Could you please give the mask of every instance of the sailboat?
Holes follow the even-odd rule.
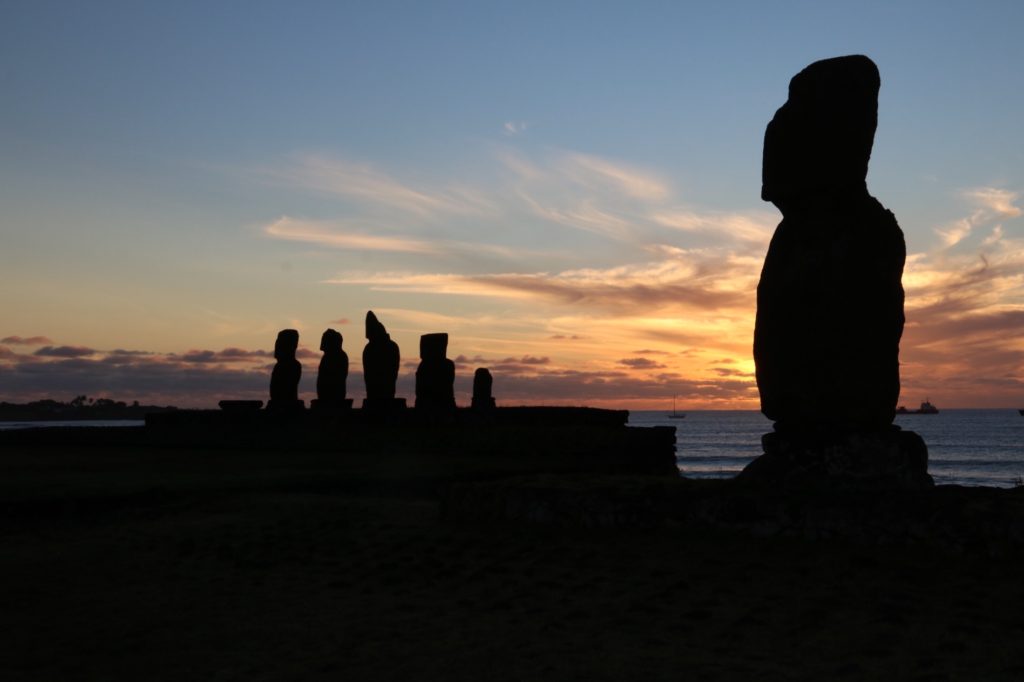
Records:
[[[676,410],[676,395],[673,398],[673,406],[672,413],[666,416],[669,418],[674,419],[681,419],[686,417],[685,413],[678,413]]]

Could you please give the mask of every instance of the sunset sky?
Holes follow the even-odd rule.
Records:
[[[81,395],[209,407],[222,398],[265,398],[275,332],[290,326],[301,333],[302,398],[314,398],[320,334],[329,326],[342,332],[352,364],[348,395],[362,398],[363,317],[372,308],[403,350],[400,395],[411,396],[420,334],[446,330],[458,369],[457,400],[467,404],[473,369],[491,367],[498,404],[543,403],[665,409],[677,394],[680,409],[758,407],[751,352],[757,278],[779,212],[759,198],[763,133],[795,73],[814,60],[851,53],[868,54],[882,71],[878,124],[868,189],[895,213],[908,241],[906,324],[901,350],[903,403],[915,406],[927,397],[941,407],[1024,407],[1024,40],[1024,4],[1012,2],[700,3],[668,2],[4,2],[0,18],[0,401]]]

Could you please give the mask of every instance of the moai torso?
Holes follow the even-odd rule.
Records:
[[[493,379],[488,369],[484,368],[479,368],[474,372],[472,403],[472,407],[478,409],[487,409],[495,407],[495,400],[492,394],[493,386]]]
[[[276,362],[272,371],[270,387],[270,402],[280,407],[292,407],[298,402],[298,385],[301,378],[301,365],[296,358],[296,354],[299,337],[298,332],[292,329],[287,329],[279,332],[275,345],[274,355]]]
[[[454,389],[455,367],[453,362],[446,357],[448,335],[443,333],[421,335],[420,351],[421,361],[416,373],[416,407],[437,410],[455,409]]]
[[[366,398],[372,401],[389,401],[394,399],[400,362],[400,351],[398,346],[390,337],[385,328],[370,310],[366,319],[366,335],[368,342],[364,348],[362,356]]]
[[[317,380],[317,389],[318,399],[322,405],[338,405],[344,402],[346,398],[346,388],[349,365],[348,357],[342,348],[343,338],[341,334],[331,328],[324,332],[321,342],[321,348],[323,355],[320,362]]]

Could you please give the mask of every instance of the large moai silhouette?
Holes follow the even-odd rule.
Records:
[[[347,379],[349,368],[349,359],[343,348],[343,336],[334,329],[326,329],[322,335],[320,348],[323,353],[319,366],[317,380],[317,393],[318,397],[315,406],[319,408],[337,408],[350,406],[351,402],[346,399]]]
[[[420,353],[421,361],[416,372],[416,400],[415,405],[417,409],[432,411],[453,411],[456,406],[454,395],[455,366],[453,361],[446,357],[448,338],[448,333],[433,333],[420,336]]]
[[[370,408],[389,409],[395,405],[396,384],[400,363],[400,350],[372,311],[368,311],[366,316],[365,331],[368,342],[364,348],[362,356],[366,398],[363,407]]]
[[[905,258],[904,237],[893,215],[868,193],[866,179],[876,126],[880,76],[874,62],[857,54],[813,63],[791,79],[788,99],[766,127],[761,198],[774,204],[784,215],[771,240],[758,287],[754,355],[762,412],[775,422],[775,431],[764,438],[766,455],[783,453],[792,460],[812,461],[828,448],[848,453],[837,460],[862,458],[865,451],[880,453],[861,468],[896,468],[906,480],[924,481],[927,455],[921,438],[892,426],[899,393],[899,344],[904,324],[902,274]]]
[[[905,258],[904,237],[893,215],[867,192],[866,177],[877,120],[877,99],[881,80],[877,68],[866,56],[848,56],[816,62],[797,74],[790,83],[789,98],[767,127],[764,145],[762,199],[773,202],[784,215],[768,249],[758,288],[754,354],[763,413],[784,429],[880,428],[892,423],[899,393],[899,343],[904,325],[902,275]]]
[[[286,329],[279,332],[275,343],[274,356],[276,362],[271,374],[270,391],[270,400],[267,405],[268,409],[283,410],[301,409],[303,405],[298,398],[298,385],[301,378],[301,365],[296,358],[299,335],[298,331],[294,329]]]

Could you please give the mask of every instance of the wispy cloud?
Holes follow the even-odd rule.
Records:
[[[655,223],[676,230],[693,233],[697,232],[713,235],[725,241],[745,242],[756,247],[766,247],[779,220],[778,214],[770,211],[734,212],[724,212],[718,211],[698,212],[691,210],[667,210],[654,213],[651,217]]]
[[[534,216],[544,221],[621,240],[634,240],[640,230],[652,224],[647,215],[654,207],[662,207],[671,197],[671,186],[655,172],[628,164],[584,153],[557,150],[531,158],[516,150],[500,149],[495,157],[511,175],[513,186],[503,192],[504,196],[513,196]]]
[[[345,159],[308,155],[256,171],[260,177],[283,185],[336,196],[343,200],[338,212],[346,217],[333,220],[306,220],[284,215],[264,227],[267,235],[326,247],[410,254],[440,255],[458,249],[515,257],[517,251],[556,227],[578,230],[640,246],[679,232],[700,232],[718,241],[739,240],[761,245],[774,217],[767,212],[708,212],[680,205],[669,182],[658,172],[629,163],[575,151],[551,150],[531,155],[504,146],[493,151],[491,170],[473,173],[470,182],[436,180],[414,182],[401,181],[382,168]],[[481,244],[469,244],[465,234],[488,234]],[[509,129],[521,132],[525,124],[509,121]]]
[[[474,243],[440,238],[429,240],[407,237],[380,235],[369,235],[354,228],[342,220],[304,220],[287,216],[282,216],[262,228],[265,235],[273,239],[314,245],[318,247],[348,251],[373,251],[396,254],[413,254],[421,256],[454,256],[469,260],[485,257],[494,259],[519,261],[544,255],[551,256],[554,252],[538,249],[516,248],[481,242]]]
[[[365,234],[345,230],[340,222],[299,220],[283,216],[264,228],[265,234],[278,239],[310,243],[325,247],[357,250],[428,254],[438,252],[438,246],[427,241],[405,237],[395,237]]]
[[[960,243],[979,228],[1001,220],[1019,217],[1023,212],[1014,204],[1019,198],[1019,193],[1003,189],[988,187],[965,189],[960,195],[976,208],[969,215],[956,220],[936,229],[944,247],[948,249]],[[994,229],[1001,234],[1002,226],[996,223]]]
[[[453,214],[477,214],[488,209],[489,205],[483,195],[464,186],[454,184],[441,188],[413,187],[368,164],[343,159],[314,156],[303,156],[293,161],[257,171],[258,175],[275,182],[307,190],[351,199],[370,209],[396,210],[423,219],[434,219]]]
[[[635,234],[635,223],[611,211],[598,207],[593,199],[582,199],[572,207],[562,208],[549,205],[521,190],[518,195],[525,205],[537,216],[549,222],[618,239],[632,238]]]
[[[369,251],[436,256],[460,256],[464,257],[485,256],[508,260],[519,260],[545,252],[485,243],[475,243],[439,238],[429,240],[415,237],[366,234],[353,228],[342,221],[321,221],[303,220],[283,216],[263,228],[264,234],[275,239],[305,243],[332,249],[355,251]]]
[[[585,187],[593,189],[613,190],[635,199],[651,201],[660,201],[666,199],[671,193],[667,182],[652,172],[640,169],[621,162],[616,162],[596,156],[582,153],[565,153],[558,165],[563,173]]]
[[[1021,209],[1014,204],[1019,198],[1019,193],[999,188],[985,187],[968,189],[963,192],[964,196],[978,204],[993,215],[1005,217],[1016,217],[1022,214]]]
[[[957,244],[970,234],[978,220],[979,213],[974,216],[960,219],[936,230],[937,234],[940,236],[945,247],[951,247]]]
[[[506,121],[503,125],[502,130],[504,135],[511,136],[520,135],[526,131],[528,127],[527,121]]]

